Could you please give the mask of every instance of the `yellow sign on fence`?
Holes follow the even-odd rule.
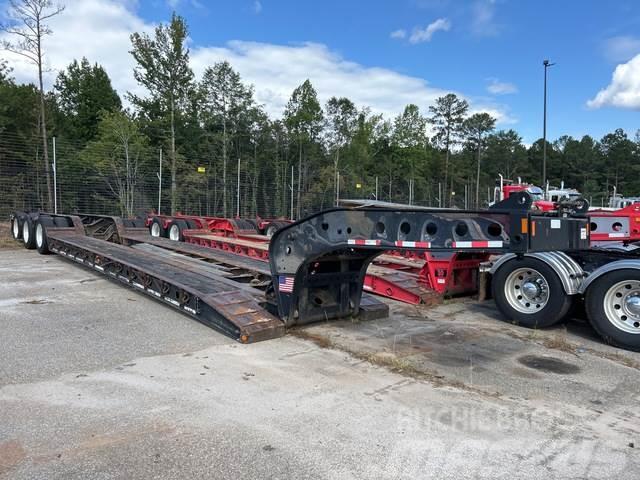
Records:
[[[197,168],[197,172],[200,173],[206,173],[206,168],[204,166],[200,166],[198,167]]]
[[[361,183],[356,183],[356,188],[358,189],[362,188],[362,187]]]

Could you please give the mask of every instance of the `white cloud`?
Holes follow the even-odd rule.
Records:
[[[47,21],[54,34],[44,38],[44,48],[45,60],[48,70],[45,74],[45,82],[48,89],[52,85],[58,72],[66,68],[71,61],[85,57],[91,62],[98,62],[106,69],[114,86],[122,96],[127,91],[142,92],[132,74],[134,63],[132,56],[128,53],[131,49],[130,34],[134,32],[152,31],[153,25],[146,23],[132,12],[132,0],[67,0],[65,12]],[[7,59],[14,70],[13,75],[17,81],[35,83],[37,79],[37,71],[35,66],[19,56],[5,51],[0,51],[0,57]],[[0,39],[13,39],[5,33],[1,33]]]
[[[495,10],[496,0],[479,0],[471,7],[471,13],[472,17],[471,22],[471,31],[474,35],[481,36],[496,36],[499,32],[499,27],[495,21]]]
[[[603,49],[605,56],[610,60],[617,63],[626,62],[640,52],[640,38],[626,35],[628,36],[617,36],[609,38],[604,42]]]
[[[451,27],[451,23],[448,19],[444,18],[439,18],[433,22],[423,29],[419,27],[414,28],[410,37],[409,38],[409,43],[415,44],[425,42],[429,42],[432,38],[435,33],[439,31],[449,31]]]
[[[390,38],[395,39],[404,39],[406,36],[406,31],[403,29],[399,29],[392,32],[391,31]]]
[[[279,119],[294,88],[309,78],[316,89],[323,105],[330,96],[346,96],[360,106],[368,106],[375,112],[390,118],[400,113],[406,104],[416,103],[426,115],[428,105],[432,104],[437,97],[446,94],[449,90],[433,87],[423,79],[402,74],[386,68],[368,67],[346,60],[323,45],[314,43],[286,46],[251,42],[233,41],[222,47],[206,47],[193,49],[192,62],[196,75],[200,76],[206,67],[218,61],[227,60],[241,75],[244,80],[255,85],[257,99],[272,117]],[[496,117],[500,123],[515,123],[504,106],[481,99],[476,102],[469,98],[475,111],[486,111]]]
[[[487,87],[487,90],[490,94],[497,95],[513,94],[518,92],[517,86],[512,83],[499,81],[499,79],[495,78],[488,78],[489,83]]]
[[[587,102],[587,107],[595,109],[609,106],[636,110],[640,110],[640,53],[627,62],[619,65],[614,70],[611,82],[607,87],[599,91],[594,98]]]
[[[272,117],[279,119],[294,88],[308,78],[312,81],[323,104],[331,96],[346,96],[361,106],[368,106],[375,112],[390,118],[401,112],[407,103],[416,103],[426,115],[428,107],[437,97],[449,92],[447,88],[436,88],[422,78],[402,74],[390,69],[363,65],[346,60],[324,45],[312,43],[293,45],[280,45],[239,41],[232,41],[222,46],[191,45],[191,61],[196,77],[200,78],[205,68],[218,61],[228,60],[242,76],[244,81],[255,85],[257,99]],[[85,56],[92,62],[98,62],[105,68],[121,97],[128,91],[144,95],[144,91],[133,78],[134,61],[130,53],[130,34],[134,32],[152,32],[154,25],[136,16],[134,0],[66,0],[67,8],[64,13],[49,22],[54,34],[45,39],[45,55],[51,70],[45,76],[47,89],[51,87],[59,70],[65,69],[73,59]],[[19,57],[0,51],[0,58],[6,58],[14,69],[13,75],[19,82],[36,82],[36,68]],[[515,122],[505,106],[487,100],[466,97],[474,109],[488,111],[502,123]]]
[[[262,4],[260,0],[255,0],[253,4],[253,9],[254,13],[259,14],[261,13],[263,8]]]

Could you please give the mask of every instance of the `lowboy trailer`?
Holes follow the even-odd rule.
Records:
[[[491,289],[497,306],[508,321],[532,328],[549,326],[566,318],[578,300],[584,299],[588,320],[605,341],[629,349],[640,350],[640,256],[635,249],[590,248],[589,225],[586,202],[554,212],[531,212],[531,199],[526,192],[518,192],[487,210],[474,211],[430,209],[335,208],[309,217],[282,228],[274,234],[269,243],[269,269],[272,281],[265,294],[239,288],[210,275],[194,272],[161,255],[138,251],[128,245],[129,229],[142,236],[143,228],[112,217],[74,216],[14,213],[11,219],[14,236],[21,237],[27,248],[36,248],[42,253],[53,252],[80,263],[166,303],[245,343],[280,336],[287,327],[323,320],[356,316],[361,311],[364,279],[368,264],[385,251],[471,252],[500,255],[491,268]],[[105,230],[111,231],[109,239],[103,239]]]

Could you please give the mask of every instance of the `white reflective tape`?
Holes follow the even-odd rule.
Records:
[[[439,278],[438,280],[437,278],[437,283],[440,284],[445,284],[446,282],[446,280],[444,279]]]
[[[148,292],[158,297],[161,297],[161,294],[160,293],[156,291],[151,289],[147,289]]]
[[[504,245],[502,241],[488,241],[486,245],[490,248],[502,248]]]
[[[140,289],[144,289],[144,286],[141,284],[134,282],[133,281],[133,285],[136,287]]]
[[[609,233],[608,236],[610,238],[623,238],[627,235],[623,232],[615,232],[613,233]]]
[[[118,277],[119,279],[128,283],[129,283],[129,279],[128,278],[121,275],[118,275]]]
[[[560,229],[561,227],[561,221],[558,219],[552,219],[550,223],[550,228],[553,229]]]
[[[179,302],[177,302],[177,301],[165,296],[164,299],[165,300],[170,303],[176,306],[180,306]]]
[[[104,268],[98,265],[94,265],[94,266],[97,270],[104,271]]]
[[[348,239],[347,242],[350,245],[373,246],[377,246],[380,244],[380,240],[362,239]]]
[[[581,240],[586,240],[587,238],[587,232],[586,228],[581,228],[580,231],[580,236]]]
[[[197,313],[196,310],[186,306],[182,307],[187,311],[193,314],[196,314]]]
[[[455,242],[454,244],[454,248],[472,248],[473,246],[471,241],[461,241],[459,242]]]

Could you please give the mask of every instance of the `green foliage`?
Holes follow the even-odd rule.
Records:
[[[189,52],[186,46],[188,31],[185,20],[174,12],[169,24],[156,26],[154,38],[146,34],[135,33],[131,35],[132,48],[131,53],[137,64],[133,72],[135,80],[148,90],[149,96],[144,98],[130,93],[129,98],[146,119],[157,128],[168,122],[169,134],[161,134],[160,139],[169,140],[171,186],[171,212],[175,213],[178,206],[178,197],[177,182],[179,157],[177,142],[177,130],[186,123],[182,115],[193,105],[190,101],[196,93],[193,83],[194,76],[189,64]]]
[[[90,141],[97,133],[100,116],[103,111],[111,112],[120,110],[122,106],[119,96],[112,86],[106,71],[98,64],[91,65],[87,59],[83,57],[81,61],[74,60],[65,71],[61,71],[58,76],[54,87],[60,112],[62,113],[62,120],[69,123],[63,127],[68,135],[82,143]]]
[[[116,200],[121,215],[128,217],[133,216],[135,205],[134,201],[136,189],[141,173],[145,167],[144,163],[148,152],[147,141],[134,118],[128,113],[118,111],[114,112],[104,112],[99,123],[95,140],[88,144],[81,154],[85,165],[93,165],[96,175],[105,183],[109,190],[110,196]]]

